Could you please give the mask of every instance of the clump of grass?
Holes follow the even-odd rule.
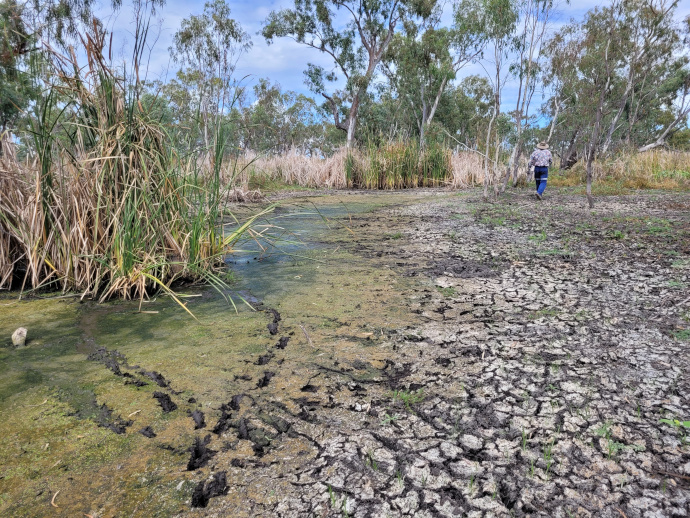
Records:
[[[645,153],[627,152],[596,160],[593,168],[595,182],[593,186],[599,193],[605,195],[628,194],[635,190],[642,189],[686,189],[690,184],[690,153],[686,152],[660,149],[656,149]],[[579,161],[574,167],[567,171],[555,171],[549,178],[549,184],[553,186],[570,187],[579,187],[584,185],[585,177],[585,164]]]
[[[211,172],[201,179],[194,160],[186,161],[177,156],[164,127],[141,105],[136,85],[128,81],[127,70],[110,70],[103,56],[105,37],[96,27],[85,43],[88,65],[85,72],[77,64],[76,55],[54,57],[56,83],[37,105],[31,131],[34,161],[23,163],[5,160],[0,167],[0,288],[19,287],[23,290],[50,287],[104,300],[112,297],[143,298],[159,288],[171,294],[170,287],[177,280],[210,282],[218,288],[224,284],[215,273],[224,266],[222,259],[250,229],[251,221],[242,223],[228,233],[217,223],[222,214],[224,193],[220,179],[224,153],[224,128],[218,128]]]
[[[397,390],[391,393],[391,396],[394,402],[398,401],[402,402],[407,409],[411,410],[414,405],[419,403],[423,401],[425,397],[423,389],[419,389],[415,391],[400,389],[402,390]]]
[[[451,286],[449,287],[437,287],[438,291],[446,298],[451,298],[455,296],[456,292],[455,288]]]

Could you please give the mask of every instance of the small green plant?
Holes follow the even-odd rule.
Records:
[[[671,287],[672,288],[686,288],[687,284],[683,282],[675,280],[671,280],[667,282],[667,286]]]
[[[400,469],[396,471],[396,479],[402,489],[403,485],[404,487],[404,475],[403,475],[401,470]]]
[[[451,298],[455,296],[456,292],[454,287],[450,286],[451,287],[437,287],[438,291],[445,297],[447,298]]]
[[[605,421],[599,428],[595,430],[595,433],[606,440],[606,447],[609,460],[610,459],[618,454],[618,452],[626,448],[626,445],[623,443],[617,442],[612,439],[612,423],[609,421]]]
[[[529,319],[535,320],[544,317],[551,317],[556,316],[560,314],[560,310],[553,308],[544,308],[533,313],[529,315]]]
[[[396,414],[394,415],[390,415],[386,413],[384,417],[381,422],[382,426],[383,425],[389,424],[396,421],[401,417]]]
[[[616,229],[607,234],[610,239],[619,240],[621,240],[625,238],[625,233],[620,230]]]
[[[533,241],[537,243],[543,243],[547,238],[546,232],[543,230],[538,234],[529,236],[527,240]]]
[[[554,439],[552,438],[544,445],[543,450],[543,455],[546,466],[546,477],[548,480],[549,472],[553,462],[553,447]]]
[[[403,236],[401,232],[395,232],[397,233],[388,234],[387,233],[386,238],[392,240],[397,240],[402,238]]]
[[[678,340],[683,341],[690,341],[690,329],[684,329],[676,331],[673,332],[673,336]]]
[[[475,475],[473,475],[470,477],[469,486],[468,488],[470,495],[473,491],[475,480]]]
[[[367,460],[369,465],[372,469],[374,471],[378,471],[378,464],[376,460],[375,460],[373,456],[373,453],[370,449],[367,453]]]
[[[535,468],[534,463],[534,459],[530,459],[530,463],[529,476],[530,478],[534,478],[534,472]]]
[[[407,390],[397,390],[391,393],[394,402],[398,400],[401,401],[408,410],[412,410],[412,406],[419,403],[423,401],[425,397],[423,389],[419,389],[415,391]]]
[[[528,435],[523,428],[522,431],[522,451],[524,452],[526,451]]]
[[[673,418],[675,419],[660,419],[659,421],[660,423],[667,424],[675,428],[679,435],[680,435],[681,441],[684,445],[687,441],[687,435],[686,430],[690,429],[690,420],[683,421]]]

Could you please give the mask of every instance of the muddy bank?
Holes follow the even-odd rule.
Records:
[[[690,510],[690,451],[682,429],[659,421],[690,418],[688,367],[690,257],[689,198],[684,195],[653,195],[601,199],[594,211],[585,210],[582,199],[553,193],[541,205],[518,193],[488,206],[474,194],[430,192],[413,195],[347,195],[360,209],[341,214],[327,212],[343,200],[329,199],[316,202],[337,223],[312,232],[306,258],[257,260],[256,271],[265,274],[250,292],[259,311],[241,310],[238,316],[212,294],[187,299],[203,324],[193,324],[168,300],[151,303],[158,314],[134,314],[134,305],[120,304],[99,308],[42,302],[52,310],[25,326],[52,329],[53,338],[21,350],[2,349],[7,390],[0,404],[7,419],[0,428],[8,439],[1,448],[0,509],[12,516],[75,515],[118,516],[686,516]],[[98,413],[78,415],[86,399],[125,428],[120,434],[98,420]],[[19,376],[20,367],[34,369],[33,381]]]

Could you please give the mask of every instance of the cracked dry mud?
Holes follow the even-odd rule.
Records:
[[[83,470],[71,453],[35,454],[41,462],[19,490],[19,465],[0,474],[0,503],[18,516],[50,515],[225,517],[382,517],[414,516],[669,517],[690,515],[690,447],[682,429],[659,421],[690,418],[689,354],[690,286],[690,198],[686,193],[600,198],[593,212],[586,209],[584,199],[554,190],[542,204],[519,192],[487,205],[474,193],[451,194],[433,190],[408,194],[344,194],[341,199],[371,203],[371,209],[342,218],[347,227],[332,225],[315,251],[328,250],[336,266],[305,264],[293,271],[284,265],[280,295],[267,296],[265,302],[246,296],[261,312],[216,322],[209,330],[164,315],[136,333],[97,333],[94,323],[110,313],[108,307],[81,315],[87,345],[82,352],[98,401],[96,425],[65,410],[60,430],[67,443],[93,442],[93,458]],[[65,402],[38,391],[23,409],[37,428],[55,415],[46,406],[67,407]],[[19,461],[48,441],[15,433],[7,443],[20,445]],[[129,317],[115,314],[99,326],[122,328]],[[50,498],[59,488],[58,509],[51,507]]]
[[[227,471],[229,495],[211,500],[206,509],[187,513],[196,516],[341,516],[362,517],[417,516],[681,517],[690,514],[690,450],[682,431],[659,420],[690,417],[687,334],[690,272],[690,201],[686,195],[640,196],[601,199],[595,211],[584,210],[582,198],[556,194],[540,205],[524,195],[507,196],[497,204],[484,204],[476,197],[432,197],[349,220],[358,238],[348,246],[402,277],[412,278],[403,296],[420,323],[390,331],[355,362],[339,362],[337,353],[316,363],[302,387],[303,397],[285,401],[275,396],[242,405],[235,422],[215,440],[235,441],[232,461],[215,461],[208,473]],[[285,377],[281,359],[290,356],[290,349],[276,350],[268,365],[277,380]],[[254,455],[237,455],[244,441],[252,444]],[[290,325],[290,312],[283,311],[281,326]],[[371,361],[386,362],[374,370]]]

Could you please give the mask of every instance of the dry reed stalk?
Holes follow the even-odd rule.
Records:
[[[456,188],[464,188],[481,185],[483,181],[483,160],[480,155],[466,151],[462,151],[452,155],[451,159],[452,179],[451,187]]]

